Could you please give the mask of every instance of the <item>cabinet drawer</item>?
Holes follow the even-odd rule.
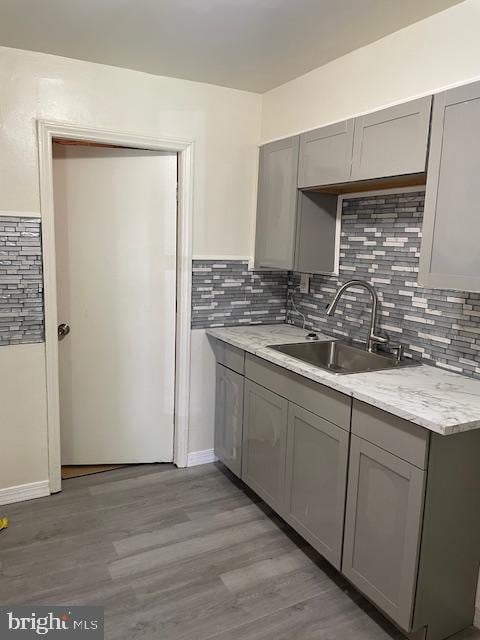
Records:
[[[429,432],[425,429],[408,421],[354,399],[352,415],[352,433],[407,461],[421,469],[426,469],[427,461],[429,442]]]
[[[245,369],[247,378],[256,382],[266,388],[346,430],[350,430],[350,421],[351,399],[347,396],[266,361],[247,353]]]
[[[215,346],[215,354],[218,363],[244,376],[245,368],[245,353],[243,350],[228,344],[217,339]]]

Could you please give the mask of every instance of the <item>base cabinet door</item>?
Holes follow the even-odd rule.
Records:
[[[316,549],[338,569],[340,570],[343,532],[349,440],[348,432],[290,402],[288,412],[288,428],[285,517],[296,530]]]
[[[242,472],[242,479],[262,498],[279,513],[283,514],[285,478],[285,465],[287,430],[287,400],[268,390],[246,379],[245,384],[244,415],[244,438]]]
[[[423,510],[425,472],[397,457],[352,434],[343,562],[343,574],[405,631],[410,631],[414,603]]]
[[[244,377],[237,373],[217,363],[216,374],[216,396],[215,419],[215,455],[235,474],[240,478],[241,472],[242,439],[243,421]]]

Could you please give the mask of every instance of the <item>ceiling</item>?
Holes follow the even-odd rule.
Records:
[[[366,44],[460,2],[462,0],[0,0],[0,45],[48,53],[148,72],[259,92],[268,90]]]

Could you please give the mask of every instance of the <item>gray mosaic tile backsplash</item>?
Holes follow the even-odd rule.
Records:
[[[43,287],[40,221],[36,218],[0,216],[0,346],[15,344],[43,342],[44,338]]]
[[[285,322],[286,314],[286,297],[288,272],[264,271],[248,271],[248,261],[230,260],[223,261],[207,260],[194,260],[192,282],[192,328],[197,329],[201,328],[250,324],[268,324]]]
[[[298,310],[306,315],[306,326],[315,328],[330,335],[366,338],[370,314],[369,297],[360,289],[346,292],[333,317],[326,317],[325,310],[339,285],[353,278],[367,280],[376,287],[380,301],[380,327],[392,340],[403,345],[408,354],[440,367],[480,378],[480,294],[445,290],[433,290],[420,287],[417,282],[424,199],[423,191],[412,193],[357,197],[344,200],[342,215],[340,273],[338,277],[314,276],[311,283],[311,294],[303,295],[298,292],[299,274],[290,274],[289,293],[294,293],[294,301]],[[302,326],[303,320],[293,309],[289,298],[289,314],[295,325]]]

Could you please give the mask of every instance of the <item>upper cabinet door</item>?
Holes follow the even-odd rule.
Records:
[[[298,181],[298,188],[305,188],[345,182],[350,179],[354,124],[353,118],[351,119],[302,134],[300,138],[300,151]]]
[[[434,101],[423,229],[423,236],[420,260],[419,282],[424,286],[434,288],[454,289],[466,291],[480,291],[480,217],[478,210],[480,163],[480,82],[456,88],[435,96]]]
[[[352,170],[351,175],[352,180],[362,180],[425,172],[426,164],[431,106],[431,96],[422,98],[356,118],[355,123]]]
[[[293,267],[295,239],[296,212],[299,136],[290,138],[265,145],[260,149],[257,215],[256,221],[255,266],[262,267],[284,269],[289,269]]]

